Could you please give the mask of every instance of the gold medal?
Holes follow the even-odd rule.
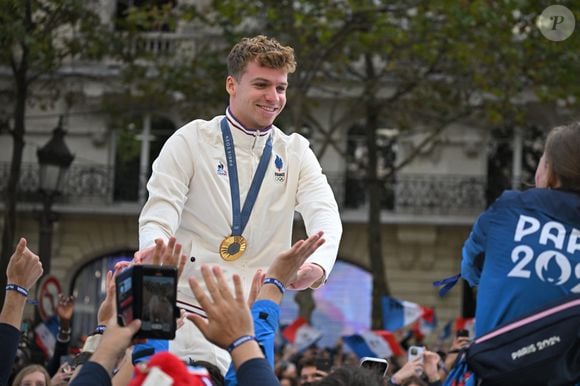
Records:
[[[245,251],[247,246],[247,242],[243,236],[233,236],[233,235],[225,238],[220,245],[220,255],[223,260],[228,261],[234,261],[238,259],[242,256]]]

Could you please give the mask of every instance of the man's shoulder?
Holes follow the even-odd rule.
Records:
[[[274,140],[275,144],[277,142],[285,146],[297,149],[304,149],[310,146],[309,140],[297,133],[293,133],[287,134],[279,128],[273,125]]]
[[[197,138],[206,140],[210,137],[216,136],[220,134],[219,130],[217,130],[219,123],[223,116],[217,116],[209,120],[203,119],[195,119],[185,124],[178,129],[173,135],[178,136],[184,137],[188,141],[193,141]]]
[[[214,132],[219,123],[222,118],[223,120],[223,116],[216,116],[208,120],[204,119],[195,119],[190,121],[179,128],[177,132],[183,131],[200,130],[209,130]]]

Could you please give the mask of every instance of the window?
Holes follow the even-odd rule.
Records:
[[[143,10],[152,10],[150,9],[166,10],[173,9],[176,5],[177,0],[118,0],[116,5],[115,24],[115,28],[118,30],[127,30],[127,18],[132,7],[139,8]],[[137,26],[140,31],[157,31],[168,32],[172,30],[171,24],[168,20],[159,22],[159,19],[155,19],[151,17],[146,19],[143,24]]]

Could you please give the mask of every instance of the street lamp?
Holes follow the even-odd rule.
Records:
[[[65,132],[62,127],[62,117],[61,115],[57,126],[53,131],[52,138],[41,148],[37,150],[38,161],[40,166],[39,181],[39,192],[42,199],[43,209],[39,217],[39,253],[45,275],[50,272],[53,226],[58,217],[51,209],[55,198],[61,193],[64,174],[68,169],[74,158],[64,141]]]

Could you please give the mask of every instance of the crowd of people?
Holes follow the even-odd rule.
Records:
[[[136,320],[123,327],[118,325],[116,314],[114,277],[124,266],[108,273],[106,297],[99,307],[96,331],[86,338],[83,346],[73,352],[70,346],[71,320],[74,315],[74,298],[60,295],[57,310],[59,328],[52,356],[39,357],[38,363],[16,362],[15,357],[19,345],[20,327],[27,298],[25,294],[43,274],[40,260],[26,245],[26,239],[21,239],[7,269],[8,283],[19,290],[7,290],[5,303],[0,314],[0,336],[6,344],[0,355],[0,384],[22,386],[73,385],[128,385],[141,384],[156,365],[175,378],[176,366],[183,365],[185,376],[182,384],[241,385],[381,385],[388,381],[392,385],[439,385],[452,364],[443,362],[444,352],[425,351],[421,359],[407,361],[406,356],[390,358],[388,376],[360,367],[358,358],[339,341],[335,347],[323,349],[313,345],[298,353],[290,343],[275,349],[274,340],[278,324],[278,310],[285,288],[295,277],[299,268],[306,259],[324,243],[323,233],[319,232],[305,240],[299,241],[290,249],[277,257],[264,275],[260,274],[249,297],[245,296],[239,276],[233,275],[233,292],[219,266],[202,265],[201,270],[206,290],[195,277],[189,280],[192,292],[205,311],[208,319],[189,312],[181,316],[192,321],[209,341],[225,349],[231,356],[235,372],[230,378],[215,365],[207,361],[197,361],[186,364],[173,354],[165,352],[157,353],[144,363],[134,356],[139,342],[131,338],[139,330],[140,321]],[[169,248],[158,241],[152,263],[162,266],[176,266],[182,264],[184,257],[179,250]],[[466,342],[465,338],[457,338],[450,350]],[[171,238],[169,245],[175,246],[175,239]],[[276,279],[271,284],[266,278]]]
[[[358,359],[341,345],[326,349],[311,347],[301,353],[275,346],[281,299],[287,288],[298,290],[322,286],[332,271],[343,229],[334,196],[306,139],[296,134],[287,135],[272,124],[285,106],[288,77],[296,68],[293,50],[268,37],[243,38],[229,53],[226,86],[230,101],[224,116],[190,122],[170,137],[154,164],[148,187],[149,197],[140,216],[140,248],[133,261],[120,264],[106,276],[106,296],[98,311],[97,329],[86,340],[78,355],[63,361],[69,350],[74,305],[70,297],[60,296],[57,311],[59,327],[53,354],[42,363],[14,366],[28,292],[44,272],[39,259],[21,238],[8,266],[5,303],[0,314],[0,386],[12,381],[14,386],[73,385],[317,385],[441,385],[455,365],[458,355],[472,340],[459,335],[448,349],[434,350],[424,346],[419,356],[388,357],[388,372],[359,365]],[[549,302],[580,291],[580,123],[554,128],[550,133],[536,173],[536,188],[521,192],[506,191],[476,222],[463,250],[462,275],[471,285],[479,285],[476,314],[476,338]],[[123,270],[138,263],[177,268],[177,305],[181,310],[175,339],[134,340],[142,322],[138,319],[119,326],[115,298],[115,277]],[[307,237],[292,244],[291,239],[295,210],[305,221]]]

